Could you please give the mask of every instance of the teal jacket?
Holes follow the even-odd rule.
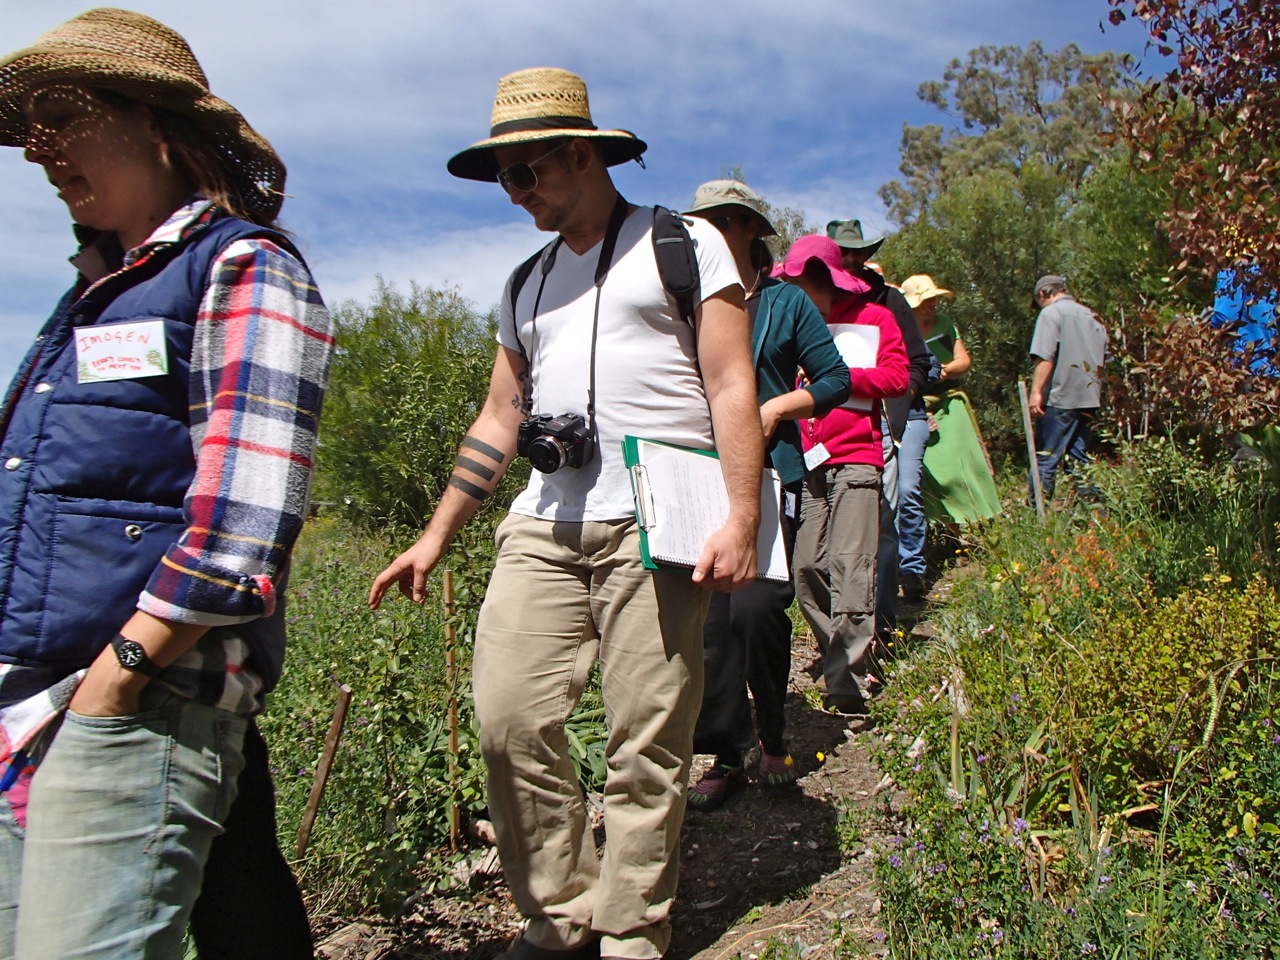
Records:
[[[798,370],[803,369],[809,382],[805,387],[813,396],[816,416],[822,416],[845,401],[850,393],[850,373],[835,345],[826,323],[812,302],[799,288],[773,279],[766,279],[758,294],[748,302],[752,323],[753,361],[757,379],[759,404],[795,389]],[[785,421],[779,425],[768,447],[768,454],[784,485],[796,483],[803,479],[805,471],[798,427],[795,421]]]

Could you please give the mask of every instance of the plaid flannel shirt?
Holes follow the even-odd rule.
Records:
[[[305,265],[269,239],[246,239],[233,242],[214,260],[195,323],[189,382],[191,436],[197,469],[184,501],[187,529],[163,557],[139,599],[138,608],[159,618],[214,627],[157,679],[184,695],[244,715],[262,710],[263,681],[246,663],[250,651],[233,626],[273,612],[276,596],[274,582],[284,568],[307,511],[320,405],[329,372],[334,342],[332,320]],[[0,766],[27,746],[70,697],[77,678],[51,675],[43,668],[0,664]],[[194,197],[124,259],[123,271],[135,267],[161,246],[179,242],[216,215],[211,202]],[[246,575],[255,586],[245,589]]]

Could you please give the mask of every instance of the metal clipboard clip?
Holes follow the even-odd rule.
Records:
[[[647,472],[643,464],[635,464],[630,469],[630,473],[637,520],[641,529],[647,531],[651,529],[656,523],[655,511],[652,494],[648,479]]]

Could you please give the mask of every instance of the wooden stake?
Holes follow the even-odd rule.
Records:
[[[1018,383],[1018,389],[1030,466],[1030,474],[1035,504],[1039,520],[1043,524],[1046,518],[1043,493],[1038,467],[1038,457],[1036,449],[1029,405],[1029,397],[1025,381],[1020,379]]]
[[[296,858],[301,859],[305,854],[319,806],[325,790],[345,722],[347,712],[352,695],[352,688],[342,683],[339,687],[339,698],[326,737],[324,749],[314,777],[312,786],[300,827],[296,845]]]
[[[449,690],[448,713],[448,766],[450,801],[449,817],[450,823],[450,850],[458,850],[461,834],[461,822],[458,791],[458,718],[457,683],[456,632],[454,621],[455,611],[453,575],[451,570],[446,570],[443,577],[446,620],[445,631],[445,655]]]

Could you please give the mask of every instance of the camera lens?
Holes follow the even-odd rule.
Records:
[[[555,472],[566,464],[566,449],[560,441],[552,437],[542,436],[532,441],[529,445],[527,456],[534,468],[544,473]]]

